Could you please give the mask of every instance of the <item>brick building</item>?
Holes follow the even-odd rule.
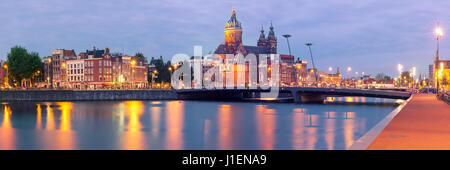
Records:
[[[52,79],[53,87],[64,87],[68,85],[66,80],[67,80],[66,60],[70,60],[78,58],[74,50],[57,49],[52,51],[52,56],[50,62],[52,63],[50,63],[52,67]]]
[[[87,88],[92,89],[110,87],[114,85],[113,81],[112,60],[112,56],[108,47],[104,50],[98,50],[94,47],[92,51],[87,50],[86,53],[80,54],[80,58],[84,58],[84,80]]]

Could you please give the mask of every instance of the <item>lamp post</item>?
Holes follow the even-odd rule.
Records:
[[[434,62],[436,63],[435,64],[437,64],[439,57],[439,40],[443,35],[442,29],[441,29],[439,25],[438,26],[435,30],[436,36],[437,45],[437,49],[436,53],[435,60],[438,60]],[[434,80],[436,80],[437,92],[439,92],[439,79],[437,75],[435,75],[436,79]],[[437,66],[435,65],[435,70]]]
[[[5,63],[3,66],[3,67],[6,71],[5,78],[4,77],[5,81],[4,84],[5,82],[5,86],[9,86],[8,79],[8,75],[9,77],[8,72],[8,65]]]
[[[442,62],[440,63],[440,67],[438,75],[438,79],[440,79],[440,81],[439,81],[441,86],[443,86],[443,84],[444,84],[442,79],[443,77],[443,72],[444,66]],[[439,89],[439,85],[438,83],[438,87]]]
[[[397,68],[399,72],[399,82],[402,82],[401,81],[401,75],[403,67],[403,65],[399,64],[398,64]],[[398,87],[400,87],[400,83],[398,85]]]
[[[310,53],[311,59],[313,66],[313,70],[317,69],[316,68],[314,62],[311,48],[312,44],[313,43],[307,43],[304,45],[308,46]],[[318,80],[317,74],[317,70],[313,73],[315,73],[316,83],[318,81],[317,78]]]
[[[291,58],[292,56],[292,70],[291,77],[296,78],[295,73],[296,70],[295,70],[294,66],[295,60],[291,53],[290,42],[289,43],[289,38],[292,37],[291,35],[287,34],[283,35],[282,36],[286,38],[288,46],[289,54]],[[295,79],[294,82],[296,82]]]
[[[412,71],[412,89],[414,94],[415,86],[415,82],[414,78],[415,80],[416,71],[416,67],[413,67],[411,73]]]
[[[349,77],[349,73],[352,69],[353,68],[349,67],[347,69],[347,76],[346,76],[348,81],[350,81]]]
[[[152,89],[154,85],[154,78],[157,78],[158,71],[156,70],[155,69],[152,73]]]
[[[168,69],[170,74],[169,80],[169,84],[170,82],[171,83],[171,79],[174,69],[172,69],[172,65],[171,67],[170,65]],[[170,85],[171,85],[171,84],[170,84]]]

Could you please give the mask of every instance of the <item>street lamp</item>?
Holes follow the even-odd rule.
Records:
[[[288,46],[289,54],[290,55],[291,55],[291,51],[290,47],[289,38],[292,36],[288,34],[284,34],[286,35],[281,35],[286,38]]]
[[[402,68],[403,70],[403,65],[399,64],[398,64],[397,68],[399,72],[399,83],[401,79]],[[399,86],[400,88],[400,84],[398,84]]]
[[[329,67],[328,69],[330,72],[331,74],[332,70],[332,67]]]
[[[156,74],[158,74],[158,71],[156,70],[155,69],[152,73],[152,88],[154,84],[154,78],[157,78]]]
[[[349,77],[349,73],[352,69],[353,68],[349,67],[347,69],[347,74],[346,78],[347,76],[347,81],[350,81]]]
[[[416,73],[416,67],[413,67],[411,72],[412,76],[412,79],[413,83],[412,81],[413,90],[414,92],[415,86],[415,81],[414,81]]]
[[[304,45],[308,46],[310,53],[311,59],[313,66],[313,70],[317,69],[316,68],[314,62],[311,48],[312,44],[313,43],[307,43]],[[317,78],[317,72],[315,72],[315,77],[317,82],[318,80],[317,81],[318,76]]]
[[[437,45],[437,49],[435,59],[437,62],[439,59],[439,39],[443,36],[443,32],[439,25],[439,23],[437,27],[435,30]],[[436,77],[436,82],[437,90],[439,93],[439,80],[437,76]],[[436,66],[435,67],[436,69]]]
[[[292,37],[291,35],[287,34],[283,35],[282,36],[286,38],[288,46],[289,54],[291,58],[292,56],[292,65],[294,65],[295,61],[295,60],[291,53],[290,43],[289,42],[289,38]],[[291,75],[294,79],[295,77],[295,71],[296,71],[292,66],[293,70],[292,68],[292,75]]]
[[[5,80],[5,86],[9,86],[8,77],[9,70],[8,69],[8,65],[5,63],[3,66],[3,67],[6,71]]]

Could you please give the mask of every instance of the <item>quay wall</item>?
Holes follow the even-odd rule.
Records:
[[[89,101],[112,100],[174,100],[181,99],[174,90],[25,90],[18,90],[14,91],[12,90],[10,91],[0,91],[0,101]]]

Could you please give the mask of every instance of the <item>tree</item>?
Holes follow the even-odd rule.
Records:
[[[386,75],[383,73],[378,73],[375,77],[376,81],[377,80],[383,81],[383,83],[386,83],[386,81],[391,80],[393,79],[391,77]]]
[[[43,66],[43,64],[41,58],[40,58],[38,53],[34,52],[28,53],[28,52],[24,47],[18,46],[14,46],[11,50],[7,57],[8,71],[9,76],[18,82],[19,82],[24,79],[30,79],[33,83],[34,78],[40,74],[41,73],[40,71]]]
[[[409,83],[413,81],[413,79],[410,72],[409,71],[406,71],[402,72],[399,78],[399,84],[402,86],[408,86],[409,84]]]
[[[157,73],[157,78],[154,79],[156,83],[157,82],[170,82],[171,80],[171,72],[169,69],[172,65],[170,61],[168,61],[165,63],[161,55],[158,60],[157,58],[156,60],[153,56],[150,62],[151,65],[155,65],[155,69],[157,70],[158,74]],[[150,72],[148,80],[150,81],[153,79],[151,78],[152,74]]]
[[[135,54],[135,57],[139,60],[137,61],[144,62],[146,59],[144,55],[142,55],[144,54],[139,52]]]

